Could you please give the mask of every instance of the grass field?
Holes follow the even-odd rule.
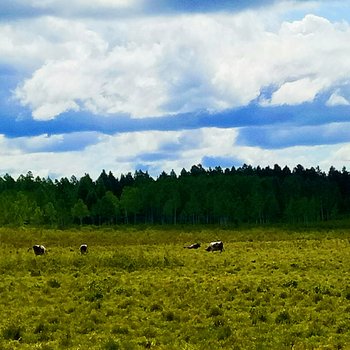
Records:
[[[160,228],[142,228],[90,229],[65,231],[24,229],[0,229],[0,349],[107,349],[324,349],[350,349],[350,234],[345,229],[296,231],[273,228],[267,229],[258,228],[235,231],[215,228]],[[212,253],[205,252],[206,243],[218,239],[224,240],[225,251]],[[37,243],[44,244],[49,252],[44,256],[35,256],[28,248]],[[186,250],[183,245],[200,241],[203,246],[198,250]],[[85,256],[79,254],[78,248],[81,243],[89,244],[89,253]]]

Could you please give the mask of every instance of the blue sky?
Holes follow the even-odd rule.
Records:
[[[155,177],[163,171],[170,172],[173,168],[177,173],[199,163],[207,167],[223,167],[240,166],[245,163],[255,166],[290,166],[319,167],[326,172],[332,166],[350,168],[350,5],[348,1],[281,1],[143,0],[2,0],[0,15],[0,174],[10,173],[14,178],[31,170],[35,176],[57,178],[74,175],[79,177],[87,173],[96,179],[102,170],[111,171],[117,176],[140,169],[148,172]]]

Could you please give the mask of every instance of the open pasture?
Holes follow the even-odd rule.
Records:
[[[305,349],[350,349],[350,235],[345,231],[285,231],[278,229],[225,230],[192,228],[173,229],[161,228],[130,228],[65,231],[24,229],[20,230],[0,229],[0,349],[102,349]],[[210,253],[205,251],[207,243],[218,238],[224,241],[225,251]],[[45,256],[36,256],[27,249],[34,244],[44,244],[49,252]],[[198,250],[184,250],[183,246],[199,241],[202,245]],[[89,253],[81,256],[79,249],[80,243],[88,243]]]

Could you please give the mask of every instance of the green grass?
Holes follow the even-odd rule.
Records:
[[[0,349],[175,349],[350,349],[350,235],[344,229],[296,231],[273,228],[265,229],[257,228],[236,230],[213,228],[144,228],[140,229],[130,228],[95,230],[91,228],[71,231],[22,229],[0,229]],[[209,253],[204,250],[207,243],[219,239],[225,241],[224,253]],[[46,256],[36,256],[27,249],[37,242],[49,248]],[[200,241],[203,246],[198,250],[183,249],[183,245]],[[82,242],[89,244],[89,253],[81,256],[77,250]]]

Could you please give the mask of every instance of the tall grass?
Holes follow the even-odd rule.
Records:
[[[346,349],[350,341],[350,276],[348,272],[350,253],[349,234],[342,229],[300,231],[275,228],[234,230],[215,228],[145,228],[141,230],[131,227],[99,230],[88,229],[65,231],[25,229],[16,230],[0,229],[0,349],[213,349]],[[207,243],[220,238],[225,242],[225,252],[208,253],[204,249]],[[36,256],[28,249],[35,243],[47,245],[48,253],[43,256]],[[203,244],[199,250],[186,250],[183,245],[199,241]],[[78,249],[81,243],[89,244],[89,254],[81,255]]]

